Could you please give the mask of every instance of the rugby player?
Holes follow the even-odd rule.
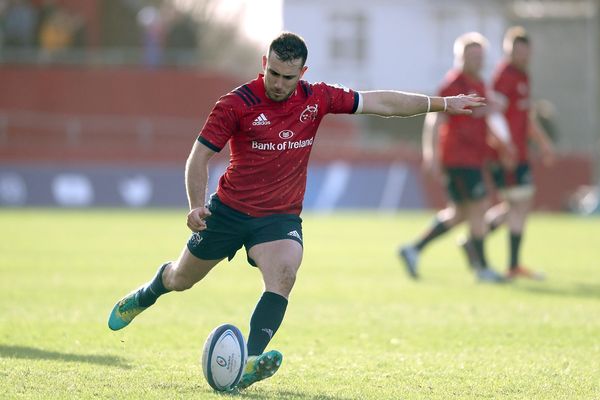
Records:
[[[489,162],[486,166],[489,170],[502,201],[492,207],[486,212],[485,217],[488,232],[493,231],[506,222],[509,233],[509,250],[507,278],[511,279],[519,277],[540,280],[544,278],[543,274],[531,270],[523,266],[520,261],[521,244],[527,216],[531,208],[535,189],[531,169],[528,148],[529,140],[534,141],[541,153],[543,164],[550,165],[554,160],[554,149],[549,137],[537,121],[531,107],[529,74],[528,69],[531,56],[531,49],[529,36],[524,28],[516,26],[509,28],[506,32],[503,43],[505,58],[497,67],[493,81],[494,98],[501,108],[508,123],[512,142],[515,146],[517,155],[517,164],[515,169],[506,169],[498,159],[498,152],[492,148]],[[469,240],[464,240],[462,246],[471,265],[476,263],[473,243]]]
[[[478,95],[457,95],[437,97],[387,90],[360,92],[334,85],[307,82],[301,79],[306,71],[307,48],[302,38],[293,33],[285,32],[273,40],[266,55],[262,59],[263,72],[255,79],[238,87],[218,100],[195,141],[186,164],[185,179],[190,211],[187,216],[187,226],[193,233],[177,260],[164,263],[151,281],[119,300],[110,314],[108,324],[111,330],[123,329],[138,315],[156,302],[158,297],[171,291],[187,290],[206,276],[212,268],[225,258],[230,260],[243,245],[246,250],[248,262],[261,272],[264,284],[264,291],[251,316],[247,343],[249,359],[238,388],[242,389],[273,374],[281,366],[282,354],[275,350],[264,352],[282,322],[303,254],[303,235],[300,215],[306,186],[307,164],[319,124],[328,113],[373,114],[385,117],[397,116],[406,117],[431,112],[469,115],[473,109],[483,105],[484,98]],[[217,152],[221,151],[228,142],[230,147],[230,163],[225,173],[221,176],[217,190],[206,203],[209,159]]]
[[[484,244],[485,229],[484,216],[488,206],[488,199],[482,171],[487,149],[488,130],[495,136],[505,163],[510,166],[512,149],[506,122],[495,107],[488,106],[475,109],[472,114],[464,115],[428,114],[423,129],[423,163],[427,172],[440,180],[445,187],[448,198],[448,205],[437,213],[431,226],[422,233],[414,243],[400,246],[399,255],[410,277],[418,279],[418,257],[428,244],[465,220],[469,228],[469,240],[474,250],[473,258],[477,260],[475,271],[478,280],[485,282],[503,282],[503,277],[489,266],[485,255]],[[486,88],[481,73],[483,66],[485,50],[488,45],[487,39],[478,32],[469,32],[458,37],[454,44],[455,67],[446,74],[439,92],[440,96],[451,96],[460,93],[469,93],[481,97],[486,96]]]

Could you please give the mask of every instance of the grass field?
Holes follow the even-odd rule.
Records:
[[[218,399],[227,398],[264,399],[551,399],[600,399],[600,219],[555,215],[534,215],[523,246],[526,263],[547,272],[548,280],[493,286],[474,283],[455,244],[459,230],[433,244],[421,258],[422,281],[409,281],[395,256],[396,245],[414,236],[429,222],[430,213],[304,215],[305,257],[284,323],[270,346],[284,353],[284,363],[277,375],[235,396],[214,393],[203,379],[199,359],[205,338],[218,323],[233,322],[247,335],[249,317],[263,288],[257,271],[247,266],[242,252],[230,263],[222,263],[208,278],[189,291],[165,296],[123,331],[111,332],[106,325],[107,315],[116,300],[151,277],[161,261],[176,257],[187,238],[184,211],[0,210],[0,398]],[[505,231],[496,233],[486,245],[491,259],[502,268],[506,262]]]

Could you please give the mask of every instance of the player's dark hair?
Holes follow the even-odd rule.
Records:
[[[271,42],[269,49],[269,56],[273,51],[278,59],[285,62],[292,61],[298,59],[302,59],[302,67],[305,63],[308,55],[308,50],[303,38],[296,34],[289,32],[284,32]]]

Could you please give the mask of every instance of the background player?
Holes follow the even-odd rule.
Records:
[[[531,55],[530,38],[523,27],[511,27],[506,32],[503,43],[505,58],[498,66],[494,78],[493,85],[495,102],[499,104],[508,122],[512,141],[517,149],[517,167],[513,170],[505,169],[498,160],[498,152],[492,151],[489,168],[502,201],[488,210],[485,216],[488,231],[493,231],[506,221],[509,229],[509,257],[507,278],[523,277],[542,280],[543,275],[529,270],[521,265],[520,260],[521,245],[525,223],[533,202],[534,188],[529,159],[528,148],[529,139],[533,140],[541,151],[544,164],[549,165],[554,161],[554,149],[547,135],[538,123],[531,109],[529,72],[528,71]],[[471,266],[476,262],[474,249],[472,241],[466,241],[463,245]]]
[[[491,107],[487,106],[475,110],[471,115],[457,115],[431,114],[426,117],[423,133],[423,160],[426,171],[444,182],[448,196],[448,206],[436,214],[432,226],[423,233],[416,242],[400,248],[400,255],[410,276],[414,278],[418,278],[418,255],[431,242],[462,222],[467,221],[469,228],[470,242],[475,250],[477,262],[476,274],[480,281],[497,282],[502,280],[501,276],[489,267],[485,255],[483,242],[485,233],[484,215],[488,205],[487,194],[483,179],[482,172],[487,146],[486,142],[489,128],[499,138],[498,143],[508,150],[508,129],[502,116]],[[481,76],[487,39],[477,32],[470,32],[458,37],[454,44],[455,68],[447,73],[439,93],[443,96],[449,96],[461,93],[470,93],[485,97],[486,89]]]
[[[188,289],[204,278],[213,267],[225,258],[231,259],[241,247],[245,246],[249,262],[261,271],[265,289],[251,317],[248,341],[248,364],[238,388],[244,388],[273,374],[281,364],[282,356],[276,351],[263,352],[282,322],[303,254],[303,241],[300,214],[305,190],[308,159],[319,124],[327,113],[366,113],[384,116],[410,116],[432,111],[446,111],[459,114],[471,114],[470,108],[481,106],[484,99],[478,96],[431,97],[394,91],[359,92],[323,83],[311,84],[301,79],[306,70],[307,49],[303,39],[292,33],[283,33],[271,43],[268,53],[262,60],[263,73],[254,80],[239,87],[221,98],[214,107],[203,127],[187,161],[185,179],[190,209],[186,225],[194,232],[177,260],[161,266],[153,280],[117,302],[109,317],[109,327],[114,330],[122,329],[164,293]],[[230,164],[219,182],[217,192],[205,206],[209,159],[229,142],[230,148]]]

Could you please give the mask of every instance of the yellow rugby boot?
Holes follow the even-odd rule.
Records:
[[[247,362],[242,378],[236,387],[238,389],[244,389],[257,382],[270,377],[275,374],[281,365],[283,357],[281,353],[275,350],[271,350],[258,356],[249,356]]]

